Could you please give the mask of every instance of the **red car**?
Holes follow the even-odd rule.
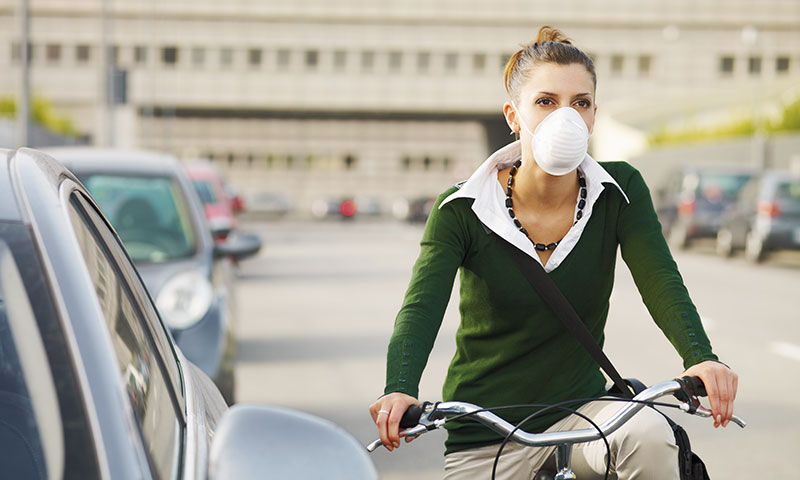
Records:
[[[235,214],[243,210],[242,200],[236,195],[232,191],[219,170],[211,164],[206,162],[189,163],[185,167],[187,173],[193,184],[196,191],[204,206],[204,211],[216,242],[221,242],[225,240],[230,232],[236,228],[237,224]]]

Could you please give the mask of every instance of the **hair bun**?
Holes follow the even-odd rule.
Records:
[[[546,42],[558,42],[563,43],[568,45],[572,45],[571,40],[559,30],[554,28],[550,26],[544,26],[539,29],[535,43],[540,44]]]

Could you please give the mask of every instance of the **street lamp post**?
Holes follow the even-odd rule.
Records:
[[[19,5],[20,33],[19,49],[20,61],[20,90],[18,102],[17,121],[17,147],[27,146],[29,142],[30,112],[30,79],[29,50],[30,46],[29,37],[29,7],[28,0],[20,0]]]

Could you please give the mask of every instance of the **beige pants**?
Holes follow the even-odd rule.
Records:
[[[607,437],[611,453],[610,479],[629,480],[679,480],[678,449],[674,442],[674,434],[665,419],[658,412],[645,407],[619,429]],[[503,450],[498,465],[496,480],[531,480],[538,470],[545,466],[554,470],[553,447],[535,448],[525,446],[510,441]],[[456,452],[445,456],[445,480],[487,480],[491,478],[492,467],[499,444]],[[602,479],[606,468],[606,445],[601,439],[592,442],[577,444],[573,447],[570,467],[580,480]],[[618,402],[591,402],[577,410],[599,424],[609,418],[623,406]],[[592,427],[583,419],[575,415],[570,415],[550,427],[548,431],[572,430]]]

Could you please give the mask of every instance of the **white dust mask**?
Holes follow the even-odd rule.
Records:
[[[531,132],[517,110],[517,115],[522,125],[532,137],[531,145],[534,158],[539,167],[547,173],[556,176],[562,176],[576,169],[584,159],[587,153],[589,137],[590,133],[581,115],[572,107],[562,107],[551,113],[539,123],[534,132]]]

